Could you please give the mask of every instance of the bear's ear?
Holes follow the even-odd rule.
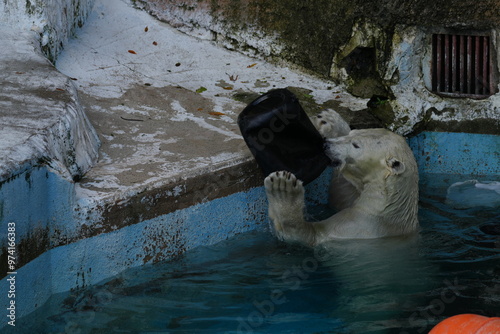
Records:
[[[404,163],[395,158],[391,158],[386,160],[388,168],[391,170],[392,174],[397,175],[401,174],[405,171],[405,167]]]

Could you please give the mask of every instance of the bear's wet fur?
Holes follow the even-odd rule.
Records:
[[[358,239],[377,238],[411,234],[418,230],[418,169],[413,153],[403,137],[385,129],[367,129],[347,131],[346,124],[333,110],[321,114],[312,121],[326,138],[326,153],[332,161],[335,171],[330,187],[330,203],[338,212],[325,220],[317,222],[307,222],[304,217],[305,202],[302,182],[289,172],[283,171],[271,173],[264,181],[266,192],[269,202],[269,215],[278,238],[288,242],[297,242],[311,246],[335,239]]]

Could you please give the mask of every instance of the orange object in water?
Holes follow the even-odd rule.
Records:
[[[461,314],[448,318],[441,322],[432,329],[428,334],[500,334],[500,317],[488,317],[472,314]]]

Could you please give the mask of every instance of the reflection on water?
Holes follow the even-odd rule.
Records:
[[[457,180],[437,176],[422,182],[420,218],[422,231],[413,237],[370,240],[353,240],[335,241],[314,249],[286,245],[276,241],[268,231],[256,231],[243,234],[214,246],[197,248],[174,261],[129,270],[98,286],[82,291],[53,296],[44,308],[26,319],[20,319],[16,332],[51,333],[271,333],[427,333],[434,324],[446,317],[460,313],[476,313],[488,316],[500,316],[500,239],[499,230],[500,214],[497,209],[476,208],[457,211],[444,204],[447,186]]]

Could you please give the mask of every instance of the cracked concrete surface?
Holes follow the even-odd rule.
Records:
[[[236,121],[238,114],[247,105],[232,98],[237,93],[260,94],[272,89],[290,86],[301,87],[311,92],[310,96],[320,104],[341,95],[352,110],[365,108],[365,101],[353,98],[339,91],[333,84],[287,68],[279,67],[218,47],[213,43],[188,36],[132,7],[127,0],[98,0],[86,24],[69,43],[56,64],[58,69],[73,79],[80,93],[80,97],[88,115],[100,136],[102,144],[99,162],[83,179],[80,185],[83,191],[93,191],[95,196],[121,198],[126,194],[148,190],[177,180],[215,171],[253,159],[241,138]]]
[[[206,171],[206,167],[215,169],[247,160],[251,158],[245,148],[235,123],[236,110],[222,115],[209,115],[215,104],[201,95],[179,87],[170,86],[158,88],[152,87],[137,86],[130,89],[119,98],[98,98],[85,94],[80,95],[87,106],[87,112],[100,135],[102,143],[100,161],[82,180],[81,186],[96,191],[103,192],[125,191],[135,187],[144,187],[174,178],[191,176]]]

